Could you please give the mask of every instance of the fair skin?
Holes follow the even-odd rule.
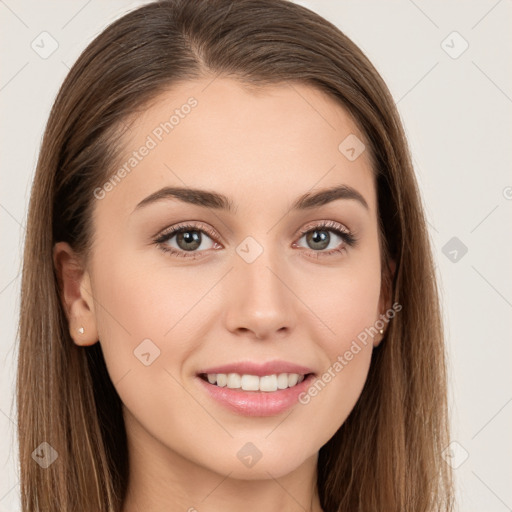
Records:
[[[123,403],[130,462],[129,486],[123,512],[203,511],[207,512],[322,511],[315,485],[318,452],[344,422],[357,401],[367,377],[372,350],[383,338],[377,334],[307,405],[298,403],[281,414],[260,417],[246,416],[230,411],[206,394],[195,373],[201,368],[244,360],[265,361],[279,359],[307,366],[320,376],[343,354],[361,331],[374,324],[390,305],[382,290],[375,187],[367,151],[351,162],[337,148],[349,133],[366,140],[347,113],[337,102],[312,87],[300,84],[268,86],[257,92],[243,88],[238,81],[222,77],[183,83],[166,92],[132,121],[122,162],[143,145],[155,128],[192,96],[199,102],[102,200],[94,199],[94,244],[86,266],[64,241],[56,244],[53,258],[61,276],[71,335],[76,345],[85,346],[100,342],[110,376]],[[136,209],[137,203],[165,186],[200,189],[223,194],[233,202],[234,212],[187,203],[168,197]],[[192,252],[196,259],[176,256],[165,251],[153,240],[168,227],[193,221],[202,244]],[[292,203],[305,194],[340,185],[352,186],[365,200],[367,207],[355,199],[340,199],[308,209],[292,210]],[[331,241],[323,247],[299,232],[305,228],[312,230],[322,221],[330,221],[354,234],[358,241],[352,247],[331,229],[319,228]],[[133,352],[147,338],[161,351],[159,357],[146,367]],[[236,453],[250,441],[263,455],[251,468],[242,463]],[[235,250],[251,236],[263,252],[250,264]],[[188,254],[186,242],[175,236],[160,244]],[[203,232],[202,227],[213,231],[215,238]],[[338,247],[343,251],[322,255]]]

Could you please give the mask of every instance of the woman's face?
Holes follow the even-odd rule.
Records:
[[[367,376],[373,346],[381,340],[380,334],[353,345],[387,308],[381,293],[381,271],[377,222],[376,193],[368,153],[360,143],[365,139],[346,112],[332,99],[308,85],[286,84],[251,91],[229,78],[183,83],[162,95],[130,124],[125,140],[125,150],[108,184],[94,192],[94,245],[81,287],[82,302],[71,309],[88,331],[81,335],[72,329],[76,344],[91,344],[99,338],[110,376],[122,401],[130,446],[139,457],[151,457],[155,461],[197,465],[224,475],[245,479],[279,477],[316,458],[318,451],[345,421],[360,395]],[[231,364],[224,372],[250,375],[240,379],[246,388],[294,385],[280,373],[315,373],[287,391],[232,390],[238,377],[230,376],[225,387],[206,382],[197,374]],[[345,186],[338,194],[325,194],[313,200],[320,191]],[[169,229],[188,226],[181,234],[169,234]],[[308,393],[317,378],[323,382],[315,392]],[[275,376],[258,380],[258,374]]]

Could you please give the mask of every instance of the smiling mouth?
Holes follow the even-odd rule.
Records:
[[[225,374],[212,374],[200,373],[199,377],[210,384],[219,387],[223,387],[235,390],[243,391],[262,392],[275,392],[294,387],[314,373],[303,374],[291,373],[284,373],[261,376],[246,374],[231,373]]]

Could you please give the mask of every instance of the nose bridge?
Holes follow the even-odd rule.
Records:
[[[250,330],[258,337],[269,336],[284,328],[291,329],[295,322],[293,310],[293,295],[285,284],[287,280],[286,266],[282,255],[277,247],[271,245],[272,236],[267,236],[265,246],[253,237],[248,237],[237,246],[234,261],[234,268],[231,276],[232,292],[227,313],[227,325],[230,330]]]

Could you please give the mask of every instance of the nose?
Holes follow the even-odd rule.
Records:
[[[235,255],[235,266],[230,276],[226,291],[228,295],[227,306],[225,313],[225,325],[228,330],[237,335],[245,335],[259,340],[284,337],[292,332],[296,324],[297,318],[296,305],[297,301],[289,284],[289,274],[279,257],[266,250],[254,261],[250,263]]]

